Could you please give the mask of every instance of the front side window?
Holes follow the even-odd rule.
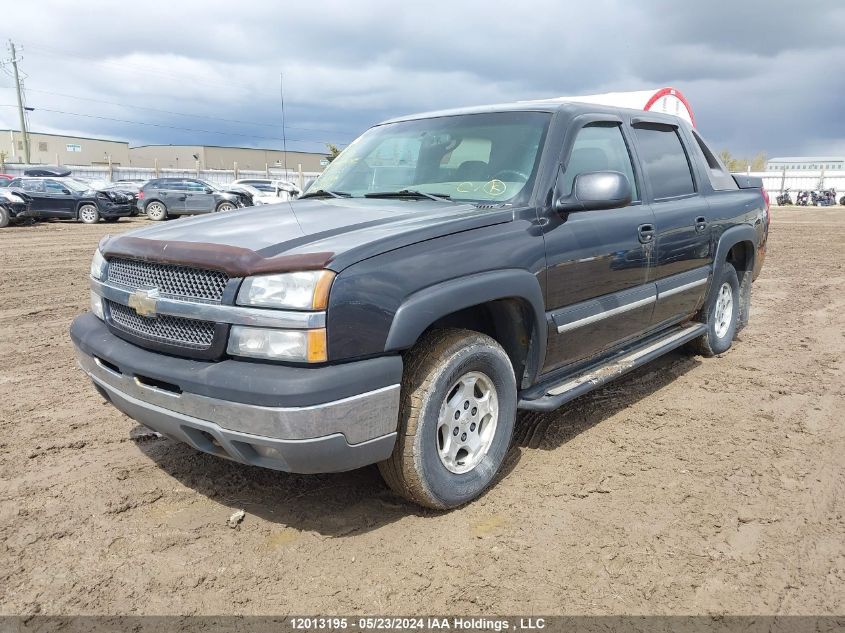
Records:
[[[551,116],[548,112],[496,112],[421,119],[382,125],[371,129],[346,148],[310,186],[309,191],[325,190],[341,192],[357,198],[369,193],[410,190],[475,202],[514,202],[527,199],[533,184],[542,145]]]
[[[615,123],[598,123],[586,126],[578,132],[563,176],[561,191],[568,194],[572,192],[574,180],[577,174],[601,171],[619,171],[626,176],[631,186],[633,200],[639,200],[638,192],[630,155],[619,125]]]
[[[638,146],[638,153],[644,169],[644,174],[650,185],[654,199],[657,200],[692,194],[695,190],[690,164],[676,128],[673,126],[661,124],[642,124],[634,128]]]

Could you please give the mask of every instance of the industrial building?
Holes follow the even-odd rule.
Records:
[[[194,145],[149,145],[130,147],[128,142],[108,139],[29,132],[30,160],[31,164],[55,164],[76,166],[99,165],[111,165],[115,167],[132,167],[188,169],[195,169],[198,161],[200,170],[217,169],[262,170],[287,166],[291,171],[320,172],[329,164],[325,153],[288,151],[286,160],[284,150]],[[5,163],[25,163],[25,154],[23,136],[18,130],[0,129],[0,153]]]
[[[806,156],[802,157],[778,157],[769,159],[766,164],[765,171],[786,171],[813,170],[817,171],[822,170],[828,171],[837,170],[845,170],[845,156]]]
[[[128,142],[108,139],[29,132],[30,162],[36,164],[97,165],[112,164],[116,166],[129,166],[130,152]],[[23,135],[17,130],[0,129],[0,151],[6,163],[25,163],[25,156]]]
[[[268,167],[280,167],[286,164],[289,169],[298,170],[300,165],[303,172],[321,172],[328,163],[325,153],[288,151],[286,161],[284,151],[272,149],[260,149],[236,147],[192,145],[144,145],[130,148],[129,153],[132,167],[184,168],[194,168],[199,161],[199,169],[233,169],[236,163],[238,169],[249,170],[262,170]]]

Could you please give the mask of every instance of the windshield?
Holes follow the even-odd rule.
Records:
[[[407,190],[449,197],[454,200],[482,202],[513,202],[527,198],[532,186],[542,144],[551,115],[544,112],[497,112],[422,119],[383,125],[372,128],[346,148],[309,187],[308,192],[326,191],[339,192],[356,197],[379,192],[394,192]]]
[[[88,182],[75,179],[70,178],[59,181],[60,182],[69,189],[80,192],[88,191],[92,187]]]

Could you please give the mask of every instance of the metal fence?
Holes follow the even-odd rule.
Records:
[[[807,170],[793,170],[791,171],[775,171],[747,172],[748,175],[761,177],[766,189],[773,197],[788,189],[793,193],[802,190],[817,191],[829,189],[845,194],[845,171]]]
[[[196,178],[220,185],[225,185],[237,179],[254,178],[271,178],[296,183],[301,188],[310,180],[318,176],[320,172],[301,172],[291,169],[269,168],[265,170],[208,170],[163,168],[159,169],[149,168],[100,165],[66,166],[72,170],[74,176],[87,180],[115,181],[122,179],[149,179],[157,177],[173,177]],[[780,194],[786,189],[792,191],[833,189],[845,195],[845,170],[834,171],[818,170],[794,170],[792,171],[777,171],[745,172],[749,175],[761,177],[768,192],[773,196]],[[11,175],[22,175],[27,168],[40,166],[6,163],[2,170]]]
[[[265,170],[207,170],[162,168],[158,169],[150,168],[98,165],[76,166],[68,165],[74,176],[89,181],[103,181],[110,182],[122,179],[150,179],[158,177],[195,178],[219,185],[225,185],[237,179],[258,178],[268,178],[295,183],[301,188],[310,180],[318,176],[320,172],[301,172],[290,169],[269,168]],[[43,165],[30,165],[14,163],[6,163],[2,168],[3,172],[14,176],[23,175],[25,170],[31,168],[43,167]]]

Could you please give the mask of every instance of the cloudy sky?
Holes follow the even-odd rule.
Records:
[[[741,155],[845,154],[845,3],[840,0],[750,0],[689,3],[678,0],[592,0],[588,2],[467,0],[436,1],[326,0],[307,2],[185,0],[122,2],[107,0],[14,0],[4,9],[0,35],[21,45],[31,130],[126,139],[133,144],[172,143],[281,147],[280,72],[284,75],[288,148],[322,152],[325,142],[346,144],[371,124],[392,116],[447,107],[665,86],[679,87],[691,101],[700,130],[717,147]],[[18,127],[11,76],[0,72],[0,128]]]

